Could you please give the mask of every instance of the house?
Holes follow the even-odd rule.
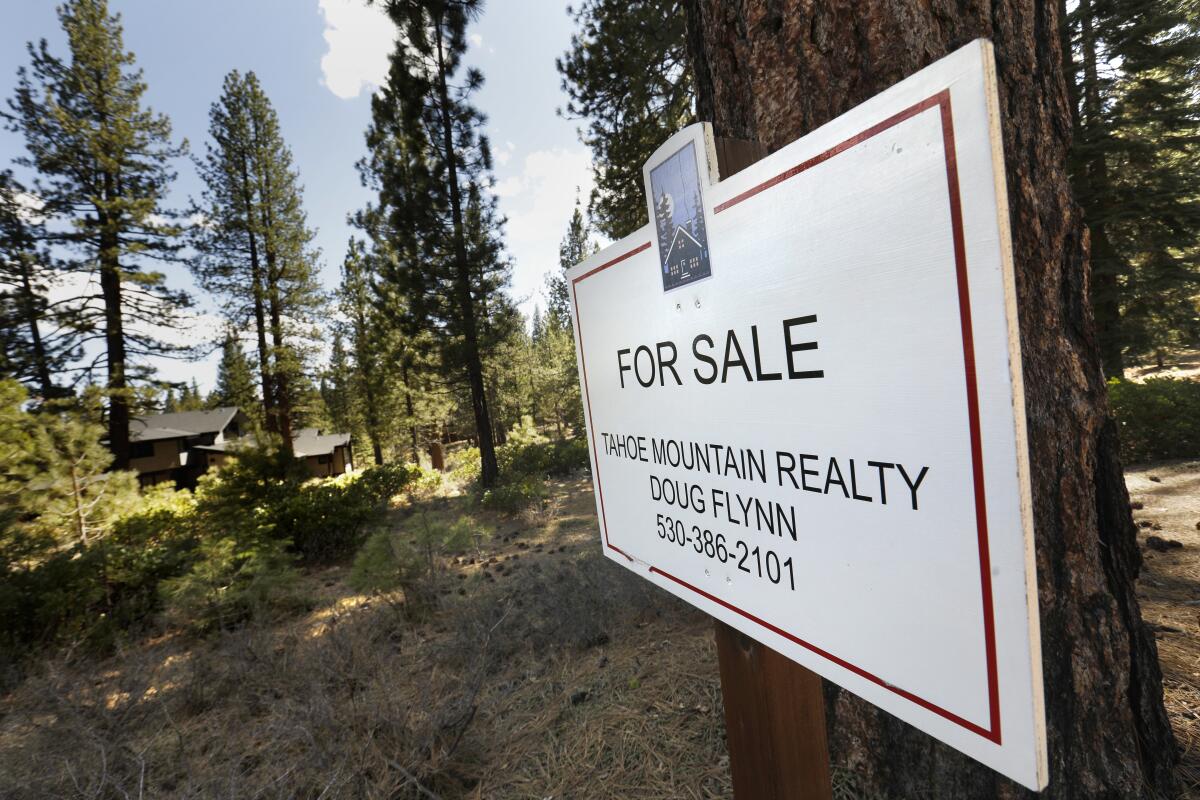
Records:
[[[210,410],[175,412],[135,417],[130,420],[130,468],[137,471],[142,486],[151,486],[170,480],[180,487],[194,487],[200,475],[220,461],[210,461],[210,453],[218,453],[217,459],[223,460],[225,447],[251,432],[251,419],[237,407],[223,407]]]
[[[254,443],[251,419],[237,407],[223,407],[210,410],[167,413],[134,417],[130,424],[131,455],[130,468],[137,471],[142,486],[151,486],[172,480],[178,488],[194,488],[200,476],[236,455],[237,449]],[[301,429],[292,439],[296,457],[304,460],[310,475],[317,477],[339,475],[353,470],[350,434],[322,434],[318,429]]]
[[[322,434],[320,430],[313,428],[305,428],[297,432],[293,439],[293,448],[295,456],[304,460],[311,476],[316,477],[329,477],[353,471],[352,451],[349,433]]]

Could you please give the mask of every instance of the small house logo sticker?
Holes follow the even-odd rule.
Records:
[[[698,167],[695,141],[691,140],[648,171],[654,222],[657,236],[664,291],[668,291],[711,276],[711,266],[702,196],[702,186]]]

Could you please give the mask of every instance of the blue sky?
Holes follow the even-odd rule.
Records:
[[[369,96],[385,75],[393,29],[377,10],[355,0],[112,0],[111,9],[122,14],[127,48],[133,51],[146,76],[148,105],[170,116],[177,138],[188,138],[193,153],[203,153],[207,138],[207,113],[228,70],[256,71],[276,108],[302,178],[310,224],[318,230],[317,244],[323,252],[323,282],[329,289],[336,287],[340,262],[351,230],[345,216],[371,199],[361,186],[353,164],[364,154],[363,134],[370,120]],[[585,198],[591,186],[590,156],[576,136],[577,123],[559,118],[554,111],[566,103],[553,60],[568,47],[573,24],[560,0],[491,1],[472,30],[468,63],[481,67],[488,81],[475,100],[489,118],[487,128],[496,156],[496,191],[508,220],[506,240],[515,265],[512,293],[529,312],[539,302],[544,273],[557,267],[557,248],[569,219],[577,185]],[[65,42],[51,1],[17,0],[6,4],[0,29],[0,92],[10,97],[18,67],[29,62],[24,43],[46,37],[54,53],[65,56]],[[161,375],[170,380],[199,379],[202,389],[210,389],[215,371],[215,356],[200,363],[159,363]],[[178,208],[202,190],[192,165],[183,160],[170,202]],[[0,154],[5,166],[24,151],[20,135],[0,130]],[[167,266],[165,270],[172,286],[193,286],[185,267]]]

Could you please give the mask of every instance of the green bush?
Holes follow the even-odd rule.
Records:
[[[302,605],[295,593],[298,557],[310,563],[326,563],[348,556],[359,547],[368,525],[383,512],[392,497],[424,474],[419,467],[408,465],[383,465],[331,479],[308,480],[272,452],[239,456],[238,462],[201,481],[197,504],[198,524],[205,530],[193,562],[186,573],[163,583],[163,592],[173,621],[202,629],[229,627],[257,614],[291,610]]]
[[[453,453],[447,460],[449,478],[461,486],[466,486],[477,483],[480,476],[481,467],[480,452],[477,447],[467,447]]]
[[[309,563],[328,563],[347,557],[359,547],[368,524],[379,516],[393,496],[415,482],[428,479],[426,471],[415,465],[392,464],[372,467],[362,472],[348,474],[333,480],[315,480],[296,487],[294,494],[284,499],[274,514],[277,523],[279,536],[293,543],[298,553]]]
[[[144,623],[164,608],[172,621],[199,629],[227,627],[258,613],[302,606],[296,595],[296,559],[323,563],[350,555],[358,548],[369,525],[384,511],[390,499],[405,488],[441,481],[439,476],[411,465],[386,465],[332,479],[309,479],[300,462],[272,448],[241,450],[237,459],[202,478],[195,494],[158,487],[134,497],[104,537],[47,549],[37,558],[0,558],[0,655],[12,660],[33,647],[69,642],[105,652],[124,631]],[[9,536],[14,545],[3,552],[19,555],[19,540]]]
[[[109,620],[120,629],[131,627],[160,609],[159,585],[161,581],[182,574],[194,558],[199,532],[195,515],[196,503],[192,493],[162,487],[148,491],[139,509],[118,520],[111,535],[99,543],[99,556],[104,559],[104,574],[110,606]]]
[[[435,519],[424,511],[412,516],[404,529],[380,529],[371,534],[356,555],[349,580],[350,585],[359,591],[370,592],[403,589],[410,613],[418,613],[431,608],[436,604],[441,584],[441,559],[448,555],[473,549],[477,551],[489,533],[470,517],[461,517],[451,523]]]
[[[533,444],[543,444],[549,440],[539,432],[530,415],[523,415],[518,423],[508,432],[506,444],[520,447]]]
[[[480,466],[478,448],[466,448],[459,453],[457,463],[451,474],[453,479],[461,485],[472,487],[481,504],[486,508],[515,513],[542,502],[547,494],[545,479],[549,477],[565,477],[589,466],[587,439],[581,437],[562,441],[550,441],[535,430],[527,416],[522,425],[514,427],[506,444],[497,447],[497,462],[501,478],[496,486],[485,490],[478,486]]]
[[[480,503],[484,508],[509,513],[516,513],[532,506],[540,506],[547,496],[547,492],[544,479],[534,476],[524,476],[514,480],[503,481],[493,488],[484,490],[480,493]]]
[[[1112,380],[1108,384],[1109,399],[1118,425],[1122,457],[1127,464],[1156,460],[1200,457],[1200,382],[1185,379],[1151,378],[1142,383]]]
[[[233,536],[205,538],[199,545],[196,559],[188,573],[162,581],[161,588],[171,622],[200,631],[231,627],[250,618],[281,611],[291,611],[303,607],[303,602],[297,591],[298,572],[284,542],[267,538],[247,542]]]
[[[160,607],[158,588],[161,580],[181,573],[189,566],[197,538],[192,516],[194,505],[191,493],[160,489],[151,491],[124,516],[117,519],[109,535],[85,547],[79,542],[30,564],[6,572],[0,578],[0,648],[12,659],[28,648],[68,641],[97,652],[108,652],[123,631],[147,621]]]

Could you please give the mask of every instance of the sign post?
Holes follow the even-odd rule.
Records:
[[[714,636],[717,649],[732,779],[736,797],[769,800],[831,800],[832,784],[826,734],[823,687],[820,676],[715,618]],[[715,138],[715,151],[720,178],[727,178],[767,155],[760,143],[721,137]]]
[[[717,165],[738,153],[753,161],[752,145],[715,141],[707,125],[694,125],[670,138],[644,166],[651,224],[576,266],[568,276],[604,554],[717,618],[719,650],[735,785],[742,796],[821,797],[829,793],[820,686],[814,672],[1032,789],[1045,787],[1047,776],[1029,476],[1017,318],[993,58],[989,42],[968,45],[790,145],[718,180]],[[765,647],[742,647],[740,635]]]

